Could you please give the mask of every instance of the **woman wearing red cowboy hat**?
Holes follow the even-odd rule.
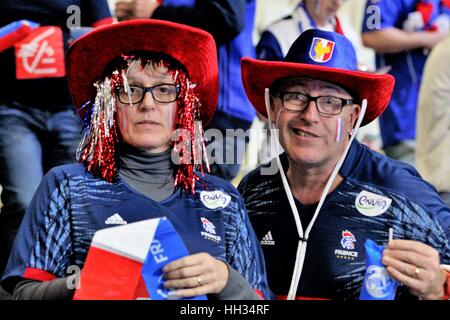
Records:
[[[286,152],[247,175],[238,188],[243,196],[253,226],[263,248],[270,288],[278,298],[359,299],[363,284],[373,299],[385,299],[396,292],[389,291],[393,279],[403,284],[397,288],[397,298],[413,295],[423,299],[449,298],[444,289],[446,274],[439,264],[450,264],[450,210],[440,199],[434,188],[423,180],[412,167],[379,154],[354,140],[357,130],[377,118],[387,107],[394,85],[394,78],[389,75],[378,75],[357,71],[356,54],[349,40],[336,33],[317,30],[307,30],[295,41],[283,63],[250,59],[242,60],[243,80],[248,97],[259,113],[269,117],[269,122],[279,131],[279,141]],[[386,247],[378,264],[367,267],[371,282],[363,282],[366,270],[365,243],[368,239]]]
[[[99,28],[74,42],[68,54],[68,83],[78,114],[86,126],[86,132],[78,153],[79,164],[57,167],[46,176],[34,197],[19,233],[3,282],[16,298],[72,298],[74,292],[65,287],[66,270],[71,265],[83,266],[94,232],[115,224],[123,224],[164,216],[170,220],[185,243],[190,255],[164,266],[165,286],[173,291],[176,297],[189,297],[207,294],[215,298],[248,299],[258,297],[252,289],[266,294],[265,272],[261,251],[248,220],[241,196],[228,182],[195,170],[204,151],[201,126],[202,121],[206,123],[214,113],[218,92],[218,76],[216,50],[213,38],[207,33],[198,29],[174,23],[155,20],[136,20]]]

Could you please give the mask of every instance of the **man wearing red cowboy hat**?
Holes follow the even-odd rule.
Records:
[[[371,150],[354,139],[358,128],[376,119],[387,107],[394,85],[394,78],[389,75],[376,75],[357,71],[356,54],[348,39],[336,33],[317,30],[307,30],[295,41],[283,62],[273,62],[243,58],[242,63],[242,76],[247,95],[258,112],[268,117],[271,125],[279,131],[279,140],[285,152],[269,163],[248,174],[238,188],[243,196],[253,226],[263,248],[270,287],[276,298],[357,299],[362,288],[366,265],[364,242],[369,239],[387,247],[383,253],[383,263],[391,277],[403,284],[397,289],[397,299],[412,294],[422,299],[439,299],[445,297],[444,286],[446,275],[439,264],[450,264],[450,209],[443,204],[433,187],[424,181],[411,166],[390,159]],[[376,273],[379,281],[370,283],[382,299],[388,277],[385,271]],[[391,229],[395,240],[388,241]]]

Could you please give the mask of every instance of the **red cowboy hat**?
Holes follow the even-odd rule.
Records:
[[[119,56],[135,51],[143,51],[163,53],[175,59],[187,68],[191,81],[197,84],[197,90],[202,105],[201,112],[203,122],[207,124],[215,112],[218,96],[218,72],[217,51],[213,37],[208,33],[197,28],[171,22],[152,19],[144,19],[121,22],[97,28],[76,40],[71,46],[67,54],[67,79],[72,98],[79,116],[83,119],[87,108],[81,108],[87,101],[95,99],[96,89],[93,84],[101,79],[109,62]]]
[[[357,71],[356,54],[352,45],[348,39],[343,36],[333,32],[328,32],[316,29],[310,29],[300,35],[291,47],[284,61],[266,61],[248,58],[243,58],[241,62],[243,83],[248,97],[257,111],[267,117],[264,94],[265,88],[270,88],[275,80],[292,77],[301,77],[315,79],[329,82],[349,90],[359,104],[366,98],[368,102],[367,110],[361,126],[368,124],[381,115],[387,107],[391,97],[395,82],[395,78],[387,74],[381,75]]]

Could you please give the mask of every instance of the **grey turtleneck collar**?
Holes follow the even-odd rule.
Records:
[[[161,201],[169,197],[174,192],[174,174],[175,166],[171,160],[171,149],[161,153],[151,153],[124,143],[119,146],[119,176],[134,189],[155,201]]]

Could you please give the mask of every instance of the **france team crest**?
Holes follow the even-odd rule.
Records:
[[[207,219],[208,218],[201,217],[201,222],[202,220],[203,227],[207,232],[215,235],[216,233],[214,224]]]
[[[310,56],[313,61],[320,63],[325,63],[329,61],[332,57],[335,46],[335,42],[328,40],[322,38],[314,37],[312,43],[310,51]]]
[[[352,232],[346,230],[342,232],[342,235],[341,244],[343,248],[349,250],[353,250],[355,249],[355,245],[356,239]]]

